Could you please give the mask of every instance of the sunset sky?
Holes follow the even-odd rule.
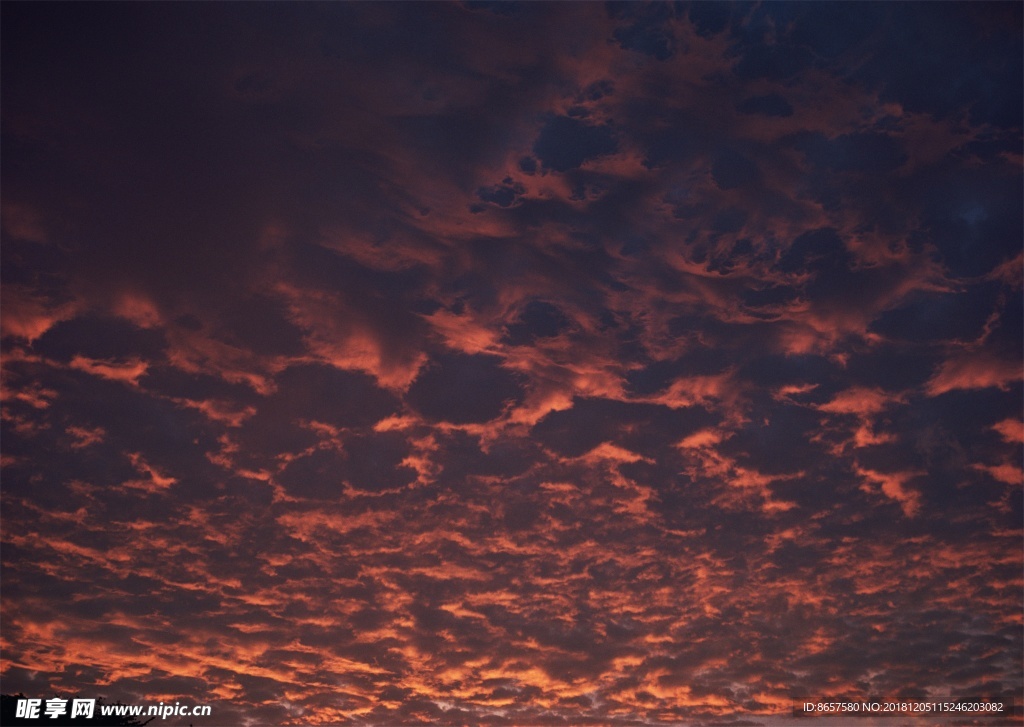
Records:
[[[2,3],[2,551],[2,692],[213,705],[202,725],[771,725],[804,701],[888,699],[1022,701],[1022,444],[1022,164],[1022,3],[322,3]]]

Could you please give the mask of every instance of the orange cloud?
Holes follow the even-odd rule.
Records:
[[[1024,444],[1024,421],[1007,418],[993,425],[992,429],[999,433],[1005,442],[1009,443]]]
[[[641,455],[637,454],[610,442],[604,442],[599,445],[579,458],[582,461],[594,464],[607,463],[630,463],[642,461],[649,463],[653,461]]]
[[[678,442],[676,446],[682,449],[697,449],[706,447],[710,447],[721,442],[725,436],[722,432],[714,429],[704,429],[686,437]]]
[[[449,347],[469,354],[486,353],[491,353],[495,351],[500,335],[488,321],[482,321],[471,315],[458,315],[442,310],[425,317]]]
[[[854,467],[858,475],[865,479],[861,488],[864,492],[873,493],[880,489],[883,495],[899,504],[905,516],[911,519],[917,515],[921,506],[921,497],[920,493],[907,487],[908,482],[927,473],[916,471],[908,471],[885,473],[863,468],[858,465]]]
[[[125,292],[118,296],[111,307],[112,312],[116,315],[126,319],[142,328],[153,328],[159,326],[163,323],[163,318],[157,306],[148,296],[133,292]]]
[[[143,490],[150,493],[162,492],[177,482],[176,478],[164,474],[147,462],[142,453],[134,452],[126,455],[138,472],[146,476],[145,480],[133,480],[125,482],[124,486]]]
[[[926,385],[925,389],[930,396],[937,396],[950,391],[988,388],[993,387],[1006,390],[1008,386],[1021,380],[1022,376],[1021,363],[1002,359],[981,353],[975,354],[968,353],[949,359],[941,364]]]
[[[199,411],[211,421],[222,423],[230,427],[239,427],[248,419],[257,413],[257,409],[252,406],[241,406],[229,401],[217,400],[199,401],[182,398],[174,398],[173,401],[178,405]]]
[[[739,392],[739,387],[734,378],[734,372],[727,371],[717,375],[681,377],[672,382],[664,393],[644,399],[650,402],[664,405],[674,409],[683,408],[699,405],[706,406],[715,402],[734,399]]]
[[[147,363],[138,359],[133,359],[125,362],[106,360],[93,360],[77,354],[70,362],[70,367],[111,381],[119,381],[134,386],[138,386],[138,379],[146,373],[149,367]]]
[[[24,339],[29,343],[34,342],[57,323],[73,318],[78,312],[81,306],[75,301],[59,304],[54,304],[36,295],[24,286],[8,283],[0,291],[0,305],[3,311],[0,321],[0,334]]]
[[[74,449],[81,449],[103,442],[107,432],[101,427],[68,426],[67,431],[75,440],[71,446]]]
[[[986,472],[994,479],[1005,484],[1017,486],[1018,485],[1024,484],[1024,472],[1019,465],[1008,463],[1004,463],[999,465],[989,465],[975,464],[971,466],[975,469]]]
[[[816,406],[818,410],[830,413],[841,414],[855,414],[863,416],[879,413],[891,405],[906,402],[902,396],[888,393],[877,387],[872,389],[862,388],[851,388],[837,394],[830,402]]]
[[[818,388],[819,384],[807,383],[808,384],[790,385],[783,386],[776,390],[772,395],[774,399],[781,401],[793,401],[795,397],[812,392]]]

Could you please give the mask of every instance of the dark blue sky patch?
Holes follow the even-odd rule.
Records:
[[[332,450],[321,449],[291,461],[275,478],[292,496],[322,500],[341,500],[343,491],[343,473],[347,463],[342,454]]]
[[[813,436],[820,431],[821,414],[808,408],[788,406],[778,408],[768,422],[750,422],[721,446],[721,451],[736,458],[741,465],[747,466],[765,474],[786,474],[801,471],[810,472],[814,469],[822,454],[821,444],[811,441]]]
[[[851,172],[867,174],[879,174],[893,171],[905,163],[907,158],[900,142],[892,136],[875,132],[863,132],[842,135],[830,140],[817,133],[809,135],[797,142],[799,147],[805,154],[810,163],[833,172]]]
[[[408,391],[405,401],[429,419],[459,424],[486,422],[499,416],[507,404],[521,399],[522,392],[515,376],[499,365],[499,359],[489,356],[452,353],[439,355],[421,372]]]
[[[21,460],[4,466],[3,473],[6,503],[4,517],[14,515],[10,510],[17,499],[21,498],[29,503],[59,512],[73,511],[86,504],[87,499],[74,494],[70,486],[75,481],[86,481],[112,490],[121,483],[140,476],[127,458],[122,456],[117,443],[84,451],[73,450],[70,445],[73,438],[56,429],[46,433],[43,444],[51,454],[45,462],[32,458],[42,443],[23,437],[5,423],[0,424],[0,431],[10,445],[5,444],[5,451]]]
[[[771,286],[761,286],[754,288],[745,288],[740,295],[744,303],[752,308],[767,307],[773,307],[792,300],[800,293],[794,287],[780,285],[773,285]]]
[[[986,164],[998,164],[1005,155],[1014,153],[1018,148],[1018,140],[1012,133],[994,134],[981,133],[978,138],[965,144],[961,148],[966,152],[974,155]]]
[[[162,358],[166,345],[164,333],[158,329],[143,329],[124,319],[98,316],[84,316],[58,323],[43,334],[33,345],[33,349],[44,355],[60,361],[69,361],[77,355],[92,359],[125,361],[140,358],[148,361]]]
[[[264,296],[256,296],[229,306],[225,312],[218,331],[219,337],[231,344],[267,355],[298,355],[305,350],[301,331],[289,320],[286,307],[279,301]]]
[[[486,0],[463,0],[461,4],[468,9],[474,11],[480,11],[492,13],[501,16],[512,16],[517,15],[522,5],[521,3]]]
[[[405,118],[398,121],[397,126],[425,158],[438,165],[457,161],[468,165],[475,159],[489,159],[502,140],[504,131],[494,120],[482,115],[451,114],[447,115],[425,115]]]
[[[337,251],[318,244],[299,244],[290,249],[291,272],[296,280],[304,286],[346,294],[357,294],[363,296],[373,296],[382,302],[416,293],[417,270],[386,271],[372,269]],[[392,233],[385,228],[378,231],[381,243],[387,243]]]
[[[276,466],[277,459],[283,456],[293,455],[314,447],[318,444],[319,438],[314,431],[295,422],[293,413],[281,415],[282,406],[272,408],[261,407],[255,415],[245,420],[236,432],[232,433],[232,439],[241,445],[241,451],[236,455],[235,460],[239,466],[256,469]]]
[[[733,150],[725,149],[716,156],[712,169],[712,175],[717,185],[724,190],[730,190],[755,184],[760,178],[760,174],[755,163],[742,154]]]
[[[184,464],[195,465],[215,443],[215,431],[199,412],[180,407],[173,402],[153,397],[117,382],[102,379],[79,372],[69,372],[68,379],[60,384],[65,393],[52,413],[74,412],[83,416],[83,422],[102,422],[111,443],[122,451],[146,452],[152,462],[159,467],[167,469],[180,469]]]
[[[898,101],[911,111],[928,113],[939,118],[949,118],[965,111],[969,112],[971,122],[977,124],[989,123],[1004,128],[1020,128],[1024,105],[1021,101],[1020,69],[1024,63],[1024,42],[1020,33],[1004,32],[1009,28],[1021,28],[1022,8],[1016,3],[983,2],[945,5],[932,8],[911,4],[885,6],[891,20],[883,25],[882,41],[871,58],[855,70],[853,77],[880,90],[883,101]],[[949,33],[955,28],[959,42],[949,43]]]
[[[688,18],[699,34],[704,37],[712,37],[724,31],[728,26],[736,8],[742,7],[742,5],[711,2],[690,2],[688,9]]]
[[[873,36],[887,32],[888,28],[887,8],[885,4],[860,5],[853,3],[834,3],[810,4],[799,3],[764,6],[764,10],[774,18],[780,27],[787,28],[787,41],[807,48],[816,56],[841,62],[849,51],[870,40]]]
[[[798,385],[812,382],[820,386],[829,384],[839,373],[837,366],[825,357],[816,355],[783,355],[762,353],[751,357],[739,370],[739,374],[743,379],[752,383],[767,393],[772,389],[786,385]]]
[[[764,79],[782,81],[793,79],[812,65],[813,55],[805,48],[800,46],[755,44],[750,46],[736,47],[740,57],[735,67],[735,72],[740,79],[747,80]]]
[[[537,160],[529,156],[523,156],[518,163],[520,170],[527,174],[532,175],[536,173],[537,169]]]
[[[703,131],[698,123],[683,117],[673,119],[674,122],[668,128],[656,127],[649,132],[637,131],[647,153],[643,164],[649,168],[654,168],[676,164],[682,164],[693,158],[703,151],[705,141]]]
[[[188,373],[166,363],[159,363],[148,367],[146,371],[138,380],[141,387],[154,396],[165,396],[202,401],[214,400],[234,402],[239,405],[256,405],[262,397],[246,383],[226,381],[221,377],[200,373]]]
[[[969,460],[974,451],[985,451],[992,444],[991,431],[985,424],[990,421],[1000,421],[1019,413],[1007,394],[1019,394],[1023,384],[1017,383],[1007,387],[1006,393],[993,386],[979,390],[957,389],[935,397],[922,397],[913,401],[914,406],[902,408],[893,412],[893,428],[913,427],[902,431],[913,431],[914,446],[923,451],[925,456],[935,458],[955,456]],[[934,461],[934,470],[944,469],[950,462]],[[1020,450],[1014,450],[1013,458],[1020,456]]]
[[[579,102],[591,102],[598,101],[614,93],[614,85],[612,81],[607,79],[602,79],[589,84],[578,96]]]
[[[541,338],[549,338],[557,335],[565,329],[568,324],[568,320],[558,307],[544,301],[531,301],[524,309],[515,323],[507,328],[506,340],[512,345],[525,345]]]
[[[613,34],[614,38],[623,48],[639,52],[662,61],[669,59],[675,54],[677,43],[676,39],[670,28],[659,24],[654,20],[646,20],[616,29]]]
[[[847,365],[848,380],[863,386],[873,387],[877,386],[887,390],[896,391],[921,387],[931,377],[935,353],[927,348],[913,345],[913,341],[905,342],[897,338],[892,345],[880,346],[869,355],[852,356]]]
[[[346,427],[368,426],[396,412],[399,404],[397,398],[390,393],[378,387],[374,379],[364,373],[341,370],[330,366],[318,364],[308,364],[290,367],[274,378],[278,389],[259,407],[262,414],[275,417],[280,421],[296,423],[300,418]]]
[[[552,412],[534,426],[532,433],[543,444],[568,457],[578,457],[604,442],[619,442],[637,452],[655,451],[659,446],[679,439],[713,420],[712,416],[699,407],[673,410],[660,405],[622,402],[593,398],[577,400],[571,409]]]
[[[580,167],[586,161],[615,152],[618,147],[613,130],[608,126],[589,125],[576,119],[564,116],[556,116],[549,119],[541,129],[533,148],[534,153],[544,166],[559,172],[563,172]]]
[[[505,179],[501,184],[488,187],[481,187],[477,192],[477,196],[484,201],[503,208],[508,208],[513,206],[521,195],[525,192],[525,188],[522,184],[514,182],[512,179]]]
[[[111,508],[134,512],[132,501],[143,496],[143,489],[120,488],[125,481],[149,479],[143,467],[131,464],[132,457],[137,453],[164,477],[172,477],[179,481],[167,490],[157,487],[145,498],[163,500],[162,492],[175,497],[212,497],[220,473],[205,455],[217,449],[218,427],[212,425],[198,412],[124,385],[74,371],[56,373],[47,382],[47,386],[59,386],[63,395],[45,411],[49,427],[30,437],[7,429],[12,453],[30,454],[34,474],[52,473],[51,485],[37,490],[40,497],[68,497],[65,489],[76,480],[101,489],[103,502],[109,493]],[[96,432],[97,439],[84,447],[73,429]],[[147,501],[146,507],[156,512],[161,505]],[[44,468],[39,451],[49,451]],[[18,479],[11,475],[9,484],[13,492]]]
[[[1000,352],[1011,359],[1021,356],[1024,345],[1024,337],[1018,336],[1018,332],[1024,330],[1024,292],[1019,290],[1015,292],[1002,290],[996,299],[996,306],[999,320],[995,321],[988,339],[994,351]]]
[[[35,224],[25,229],[20,229],[16,226],[12,232],[10,223],[1,227],[0,240],[2,244],[0,251],[0,282],[5,285],[16,284],[38,285],[58,296],[66,282],[59,270],[66,261],[67,252],[54,245],[40,245],[36,239],[24,240],[25,236],[36,238],[47,234],[40,220],[35,220]],[[5,169],[16,168],[20,165],[5,163]]]
[[[947,341],[952,340],[971,341],[982,335],[985,322],[994,310],[995,295],[988,296],[945,293],[923,293],[903,306],[883,313],[872,325],[872,330],[884,336],[904,341]]]
[[[975,276],[985,274],[1020,251],[1020,223],[1024,194],[1024,178],[1000,165],[986,169],[984,174],[974,170],[952,177],[946,169],[931,185],[921,191],[922,216],[920,230],[924,242],[933,244],[938,248],[944,262],[959,276]]]
[[[680,373],[680,363],[674,360],[652,362],[642,368],[628,372],[625,378],[629,385],[630,390],[641,396],[652,395],[667,388]]]
[[[818,272],[845,269],[853,259],[835,230],[830,227],[804,233],[795,239],[787,250],[783,252],[778,261],[778,268],[785,272]]]
[[[410,453],[408,442],[401,433],[391,432],[378,433],[369,432],[348,438],[344,442],[346,456],[344,466],[338,469],[345,480],[358,490],[374,492],[408,485],[416,479],[415,469],[401,463]]]
[[[769,94],[767,95],[750,97],[737,104],[737,109],[740,113],[750,115],[762,115],[772,117],[788,117],[793,115],[793,107],[785,98],[777,94]]]
[[[462,432],[455,431],[442,444],[444,468],[439,480],[442,484],[452,487],[458,487],[464,484],[468,478],[481,475],[492,477],[510,478],[522,475],[535,463],[542,458],[532,443],[500,440],[491,444],[486,452],[476,438]]]

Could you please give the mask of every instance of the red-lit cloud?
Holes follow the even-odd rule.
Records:
[[[2,654],[4,693],[212,704],[215,724],[783,724],[802,701],[883,699],[1005,701],[1021,696],[1021,297],[1020,8],[1011,4],[832,6],[453,4],[39,6],[4,5],[2,373]]]

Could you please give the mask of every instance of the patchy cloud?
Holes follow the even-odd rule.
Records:
[[[784,724],[800,701],[889,699],[1011,701],[1021,695],[1022,481],[1021,6],[1012,4],[571,4],[470,2],[318,5],[3,5],[2,403],[2,674],[5,692],[212,704],[217,724]]]

